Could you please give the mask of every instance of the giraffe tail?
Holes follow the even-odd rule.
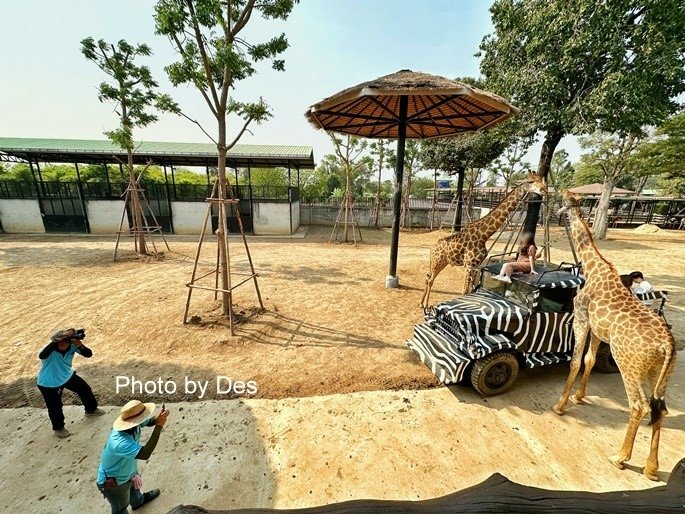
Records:
[[[665,357],[660,374],[654,387],[654,391],[650,400],[650,405],[651,415],[648,425],[652,425],[658,421],[662,416],[668,414],[664,395],[667,382],[674,367],[676,356],[674,346],[674,341],[670,340],[670,344],[665,344]]]

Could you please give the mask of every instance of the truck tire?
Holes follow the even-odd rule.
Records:
[[[511,388],[516,380],[519,369],[519,365],[515,355],[511,352],[499,352],[482,358],[476,361],[471,372],[471,383],[475,390],[483,396],[493,396],[501,394],[505,392]]]
[[[595,364],[593,370],[596,370],[601,373],[619,373],[620,371],[611,353],[610,345],[602,342],[599,347],[597,352]]]

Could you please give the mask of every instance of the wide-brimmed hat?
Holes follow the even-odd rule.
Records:
[[[145,403],[138,400],[131,400],[121,408],[121,413],[117,419],[113,422],[113,428],[118,431],[128,430],[139,425],[151,417],[156,407],[153,402]]]
[[[65,339],[71,335],[70,332],[74,329],[68,328],[69,329],[60,328],[62,329],[57,329],[52,332],[50,336],[50,341],[60,341]]]

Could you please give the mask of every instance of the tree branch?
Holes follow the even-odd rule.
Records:
[[[215,139],[208,133],[198,121],[190,117],[181,111],[179,111],[179,114],[191,122],[197,125],[204,134],[216,145],[217,143]]]
[[[227,145],[226,150],[228,150],[232,148],[238,141],[247,130],[248,125],[253,121],[253,117],[248,117],[243,126],[237,135],[229,145]]]
[[[216,105],[217,117],[219,116],[222,104],[219,103],[219,98],[214,83],[202,35],[195,13],[192,0],[186,0],[186,3],[189,9],[196,40],[207,79],[207,83],[209,87]]]

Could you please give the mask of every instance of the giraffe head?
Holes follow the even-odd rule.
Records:
[[[570,209],[575,208],[580,206],[581,197],[566,189],[562,191],[562,207],[558,210],[557,214],[558,216],[566,212]]]
[[[546,185],[543,179],[540,175],[533,173],[529,173],[524,183],[528,191],[543,196],[545,195]]]

